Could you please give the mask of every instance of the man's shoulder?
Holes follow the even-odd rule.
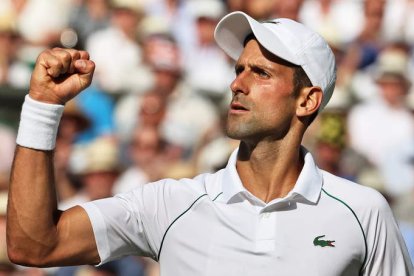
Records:
[[[348,207],[356,212],[361,212],[363,213],[368,212],[387,211],[390,209],[388,203],[382,194],[378,191],[370,187],[359,184],[323,171],[323,184],[322,193],[331,198],[338,201],[340,203],[348,206]]]
[[[164,179],[144,185],[143,189],[145,193],[152,193],[164,198],[164,199],[184,201],[192,201],[201,196],[206,196],[207,198],[214,199],[218,194],[222,192],[222,178],[223,170],[220,170],[214,173],[203,173],[191,178],[186,178],[176,179],[168,178]]]
[[[219,187],[221,186],[220,179],[221,171],[213,174],[209,173],[201,174],[193,178],[188,178],[174,179],[170,178],[162,179],[158,181],[142,185],[127,193],[117,195],[125,204],[133,206],[140,214],[142,218],[148,221],[155,217],[163,217],[167,225],[180,216],[190,210],[202,204],[211,204],[221,192]]]

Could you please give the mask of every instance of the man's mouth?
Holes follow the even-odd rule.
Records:
[[[232,102],[230,106],[231,111],[248,111],[248,110],[245,106],[238,102]]]

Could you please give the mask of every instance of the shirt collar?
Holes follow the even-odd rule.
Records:
[[[228,163],[224,171],[223,180],[223,199],[227,204],[234,197],[238,194],[242,193],[247,191],[244,187],[236,169],[237,153],[238,155],[238,148],[236,148],[232,153],[230,156]]]
[[[316,203],[319,198],[322,186],[323,180],[322,174],[320,170],[316,165],[311,153],[303,147],[301,147],[301,151],[304,158],[304,165],[295,185],[293,189],[288,194],[285,199],[299,196],[311,203]],[[231,154],[223,175],[223,196],[222,198],[224,202],[229,203],[231,199],[240,194],[245,193],[250,194],[243,185],[236,169],[236,165],[238,148]]]

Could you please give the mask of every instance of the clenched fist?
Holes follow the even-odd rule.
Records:
[[[46,50],[41,53],[38,58],[31,78],[29,95],[33,99],[47,103],[58,104],[64,104],[90,85],[95,67],[94,61],[89,60],[88,52],[69,49],[55,48],[51,50]]]

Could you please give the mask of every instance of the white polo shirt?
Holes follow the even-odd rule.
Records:
[[[387,202],[378,192],[332,175],[317,168],[310,153],[305,151],[305,164],[293,189],[287,196],[265,203],[248,192],[243,186],[236,170],[237,149],[230,158],[226,168],[213,174],[203,174],[191,179],[172,180],[168,179],[145,185],[128,193],[105,199],[83,204],[91,220],[100,257],[102,263],[130,254],[149,256],[160,262],[161,276],[181,276],[210,275],[214,276],[271,275],[331,276],[338,275],[414,275],[413,268],[405,246]]]

